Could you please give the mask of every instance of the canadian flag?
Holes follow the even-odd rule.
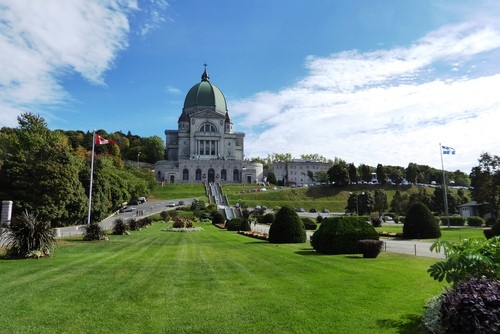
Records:
[[[95,140],[95,144],[99,145],[106,144],[113,144],[116,142],[113,140],[109,139],[109,140],[102,137],[97,134],[96,135]]]

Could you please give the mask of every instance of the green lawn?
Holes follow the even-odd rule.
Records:
[[[474,237],[480,237],[485,238],[484,236],[483,229],[479,228],[453,228],[441,227],[441,234],[442,234],[440,239],[452,242],[460,242],[464,239]],[[398,225],[386,225],[375,229],[379,232],[392,232],[397,233],[403,231],[403,223]],[[421,240],[430,242],[435,241],[432,239],[430,240]]]
[[[417,326],[425,300],[441,291],[444,284],[433,281],[426,272],[433,259],[382,253],[377,259],[364,259],[359,256],[328,256],[315,254],[308,244],[274,245],[215,228],[209,224],[201,225],[206,231],[187,233],[162,232],[163,223],[155,225],[127,236],[112,236],[109,242],[84,242],[73,239],[64,239],[56,250],[53,258],[38,260],[0,260],[0,294],[3,307],[0,313],[1,333],[278,333],[419,333]]]
[[[162,186],[158,186],[154,188],[152,192],[148,198],[151,200],[165,200],[174,199],[193,198],[197,198],[203,200],[207,203],[208,199],[205,193],[205,189],[202,183],[192,184],[166,183]]]

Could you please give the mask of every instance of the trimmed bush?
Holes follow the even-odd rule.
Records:
[[[306,242],[306,231],[304,225],[299,217],[296,212],[291,207],[283,206],[277,213],[274,221],[269,229],[269,239],[268,239],[270,243],[302,243]]]
[[[107,234],[105,230],[97,223],[92,223],[90,224],[85,226],[85,230],[83,236],[83,240],[88,241],[95,241],[108,240]]]
[[[248,219],[243,219],[241,223],[241,225],[239,231],[251,231],[251,227],[250,222]]]
[[[364,217],[351,216],[349,217],[333,217],[324,219],[318,229],[311,237],[311,245],[317,252],[327,254],[360,254],[357,243],[359,240],[368,239],[378,240],[379,236],[375,228],[368,223]]]
[[[442,216],[441,218],[440,216],[441,225],[443,226],[447,226],[449,221],[449,225],[452,226],[464,226],[465,224],[465,218],[460,216]]]
[[[262,224],[270,225],[274,222],[275,216],[273,213],[268,213],[262,216],[258,216],[257,218],[259,223]]]
[[[404,224],[403,229],[403,238],[410,239],[419,239],[438,238],[442,235],[436,219],[427,206],[422,203],[418,202],[410,207],[406,215]]]
[[[214,212],[212,216],[212,220],[211,220],[213,225],[219,225],[219,224],[223,225],[225,221],[224,215],[221,213],[217,211],[215,212]]]
[[[113,222],[112,233],[112,234],[117,235],[125,235],[129,228],[128,226],[122,218],[118,218]]]
[[[488,218],[487,217],[485,224],[486,222],[486,226],[492,226],[496,224],[497,223],[497,219],[492,217]]]
[[[317,229],[317,224],[310,218],[306,217],[302,217],[301,219],[303,223],[306,230],[310,230],[313,231]]]
[[[317,223],[320,224],[324,219],[324,217],[320,215],[319,214],[316,218]]]
[[[225,223],[225,228],[229,231],[239,231],[241,227],[243,219],[239,218],[233,218]]]
[[[359,251],[362,253],[364,258],[376,258],[379,254],[381,251],[384,242],[380,240],[366,239],[365,239],[357,241]]]
[[[381,227],[383,222],[383,220],[382,219],[377,217],[378,218],[371,217],[373,218],[370,218],[371,223],[373,227]]]
[[[469,226],[478,227],[482,226],[484,224],[484,220],[482,217],[476,216],[470,216],[472,217],[467,217],[467,223]]]
[[[441,324],[446,333],[500,333],[500,283],[497,279],[476,278],[472,278],[466,281],[459,282],[450,290],[444,294],[443,300],[440,311],[441,320]]]

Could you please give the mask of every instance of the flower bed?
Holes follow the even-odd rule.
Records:
[[[400,232],[389,232],[383,231],[378,233],[380,237],[387,237],[402,238],[403,234]]]
[[[189,228],[185,227],[177,228],[172,227],[170,228],[163,228],[162,231],[169,232],[195,232],[204,231],[204,229],[200,227],[193,227]]]
[[[238,235],[239,234],[254,238],[261,240],[268,240],[268,233],[265,233],[253,231],[238,231]]]

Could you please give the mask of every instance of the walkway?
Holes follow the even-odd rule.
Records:
[[[383,251],[405,254],[423,257],[428,257],[432,258],[445,259],[445,255],[442,253],[430,252],[430,248],[433,242],[424,242],[412,240],[401,240],[385,239],[381,239],[384,243]],[[252,225],[252,231],[263,233],[268,233],[269,229],[268,225],[255,224],[257,225]],[[309,241],[311,236],[315,231],[307,231],[307,240]]]

